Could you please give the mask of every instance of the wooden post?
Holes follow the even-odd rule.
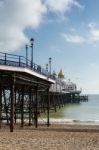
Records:
[[[1,129],[2,117],[2,90],[0,86],[0,127]]]
[[[47,91],[47,124],[48,128],[50,124],[49,115],[50,104],[50,100],[49,89],[49,88],[48,86]]]
[[[21,127],[23,127],[24,123],[24,89],[22,89],[22,93],[21,104]]]
[[[10,132],[13,132],[14,126],[14,110],[15,96],[15,90],[14,92],[15,88],[14,82],[12,82],[11,89],[11,106],[10,119]]]

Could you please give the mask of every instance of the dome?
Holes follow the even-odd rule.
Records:
[[[64,78],[64,73],[62,72],[62,68],[58,74],[58,78]]]

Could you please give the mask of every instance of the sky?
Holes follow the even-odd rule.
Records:
[[[0,0],[0,51],[5,52],[21,55],[25,55],[25,46],[26,44],[30,45],[29,39],[32,37],[34,38],[34,62],[41,65],[45,67],[48,62],[48,58],[51,57],[52,59],[52,70],[56,70],[57,75],[61,68],[65,75],[66,80],[70,79],[73,82],[77,84],[78,88],[82,88],[82,93],[91,94],[99,94],[99,14],[99,0]],[[31,54],[31,50],[29,48],[29,58]]]

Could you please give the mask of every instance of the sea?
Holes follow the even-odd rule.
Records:
[[[56,113],[50,112],[50,115],[51,121],[53,121],[54,123],[55,119],[60,122],[60,121],[67,122],[65,121],[76,122],[80,122],[95,123],[99,124],[99,95],[88,95],[88,101],[85,102],[75,103],[66,104],[65,106],[60,109],[59,110],[58,108]]]

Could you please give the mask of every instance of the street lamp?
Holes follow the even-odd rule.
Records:
[[[25,46],[26,50],[26,66],[28,66],[28,45]]]
[[[51,75],[51,64],[52,58],[50,56],[49,60],[49,64],[50,72],[50,77]]]
[[[48,64],[46,64],[46,70],[48,73]]]
[[[32,38],[31,37],[30,42],[31,46],[30,44],[31,50],[31,68],[33,68],[33,49],[34,39]]]

